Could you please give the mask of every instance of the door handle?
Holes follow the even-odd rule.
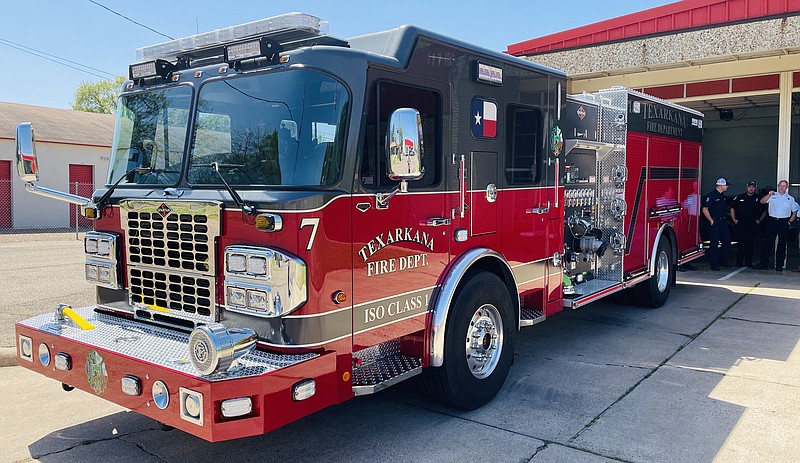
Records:
[[[447,218],[440,217],[430,218],[420,225],[432,227],[446,226],[451,224],[451,219]]]
[[[532,208],[528,208],[526,211],[527,214],[544,214],[549,213],[550,208],[548,207],[536,207]]]

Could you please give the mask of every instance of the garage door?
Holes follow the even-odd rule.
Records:
[[[93,171],[94,166],[90,165],[83,165],[69,164],[69,192],[87,198],[91,197],[94,190]],[[69,204],[70,212],[70,226],[75,228],[76,218],[79,220],[78,225],[83,228],[91,228],[91,221],[80,215],[79,209],[76,205]]]
[[[0,161],[0,228],[11,228],[13,225],[12,213],[11,182],[11,161]]]

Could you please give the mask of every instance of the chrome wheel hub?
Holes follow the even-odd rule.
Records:
[[[655,277],[657,280],[657,288],[660,293],[663,293],[667,288],[669,281],[669,263],[667,254],[665,251],[661,251],[658,256],[655,272]]]
[[[490,304],[484,304],[475,311],[467,328],[466,345],[466,360],[471,373],[478,379],[483,379],[491,375],[497,365],[502,352],[503,340],[503,329],[501,317],[497,308]]]

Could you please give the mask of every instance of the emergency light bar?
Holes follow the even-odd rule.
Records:
[[[328,29],[328,22],[312,15],[294,12],[280,15],[239,25],[233,26],[157,44],[137,49],[137,61],[151,61],[157,59],[175,60],[180,55],[184,55],[196,50],[219,46],[233,42],[280,31],[290,31],[294,30],[312,35],[327,35]]]

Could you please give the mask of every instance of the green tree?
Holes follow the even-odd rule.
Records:
[[[115,114],[116,112],[117,102],[123,82],[127,79],[123,76],[119,76],[113,80],[103,80],[96,82],[82,82],[75,92],[74,99],[71,106],[73,110],[98,113]]]

